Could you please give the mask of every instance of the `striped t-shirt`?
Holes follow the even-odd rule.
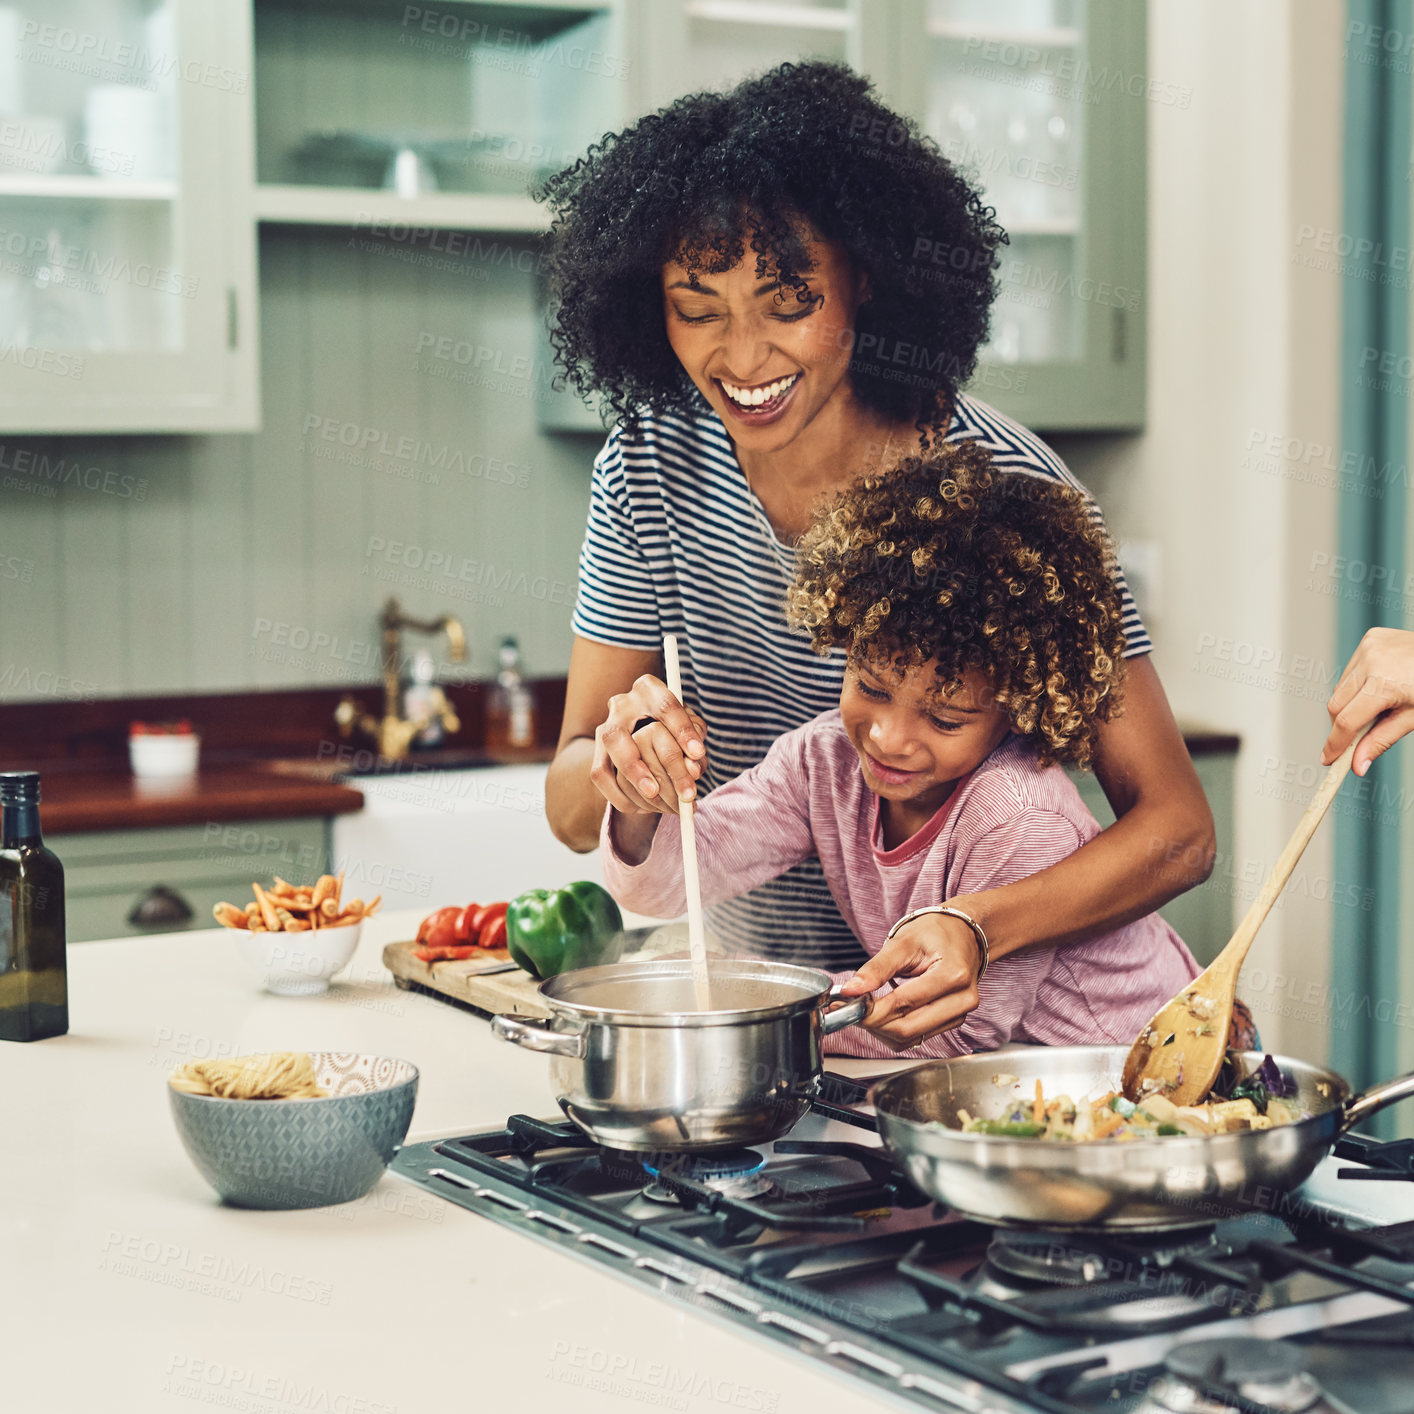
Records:
[[[660,652],[664,633],[676,633],[680,643],[684,698],[707,722],[707,770],[700,787],[708,792],[761,761],[775,739],[838,704],[844,669],[843,652],[820,658],[810,648],[808,634],[787,627],[783,600],[794,573],[795,549],[777,539],[757,497],[748,487],[724,424],[705,403],[691,414],[645,415],[631,436],[616,427],[596,459],[573,625],[575,633],[596,643]],[[756,956],[838,970],[854,969],[864,961],[863,950],[833,902],[817,859],[809,859],[753,891],[711,910],[710,925],[726,945]],[[975,399],[960,395],[946,441],[974,439],[988,451],[996,468],[1058,480],[1078,488],[1079,483],[1050,448],[1026,429]],[[1128,657],[1150,651],[1150,642],[1121,577]]]

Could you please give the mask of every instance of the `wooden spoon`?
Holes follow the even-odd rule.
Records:
[[[1142,1031],[1126,1057],[1122,1075],[1122,1091],[1126,1098],[1137,1103],[1145,1094],[1160,1093],[1179,1107],[1203,1102],[1219,1075],[1227,1047],[1239,971],[1258,931],[1328,809],[1349,770],[1357,742],[1352,742],[1332,765],[1254,901],[1225,948],[1208,968],[1161,1008]]]
[[[707,961],[704,913],[701,898],[695,835],[695,798],[691,804],[679,802],[678,809],[681,837],[691,962],[696,1006],[699,1011],[711,1010],[710,976]],[[665,676],[670,691],[680,703],[683,699],[677,635],[667,633],[664,637]]]

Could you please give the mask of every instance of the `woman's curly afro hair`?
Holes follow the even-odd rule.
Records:
[[[693,276],[730,270],[752,249],[758,274],[781,279],[780,298],[808,299],[808,260],[800,226],[842,247],[854,267],[868,276],[870,295],[858,313],[850,369],[853,388],[864,404],[897,420],[913,418],[925,435],[945,423],[955,390],[969,378],[987,331],[999,248],[1007,239],[978,193],[911,122],[878,103],[868,81],[841,64],[786,63],[727,92],[689,95],[592,146],[586,156],[547,180],[537,194],[553,211],[547,264],[554,319],[551,341],[572,385],[584,396],[597,391],[630,428],[644,408],[659,412],[702,406],[699,394],[670,349],[662,311],[661,267],[672,258],[685,264]]]
[[[940,694],[956,691],[969,668],[983,675],[1016,732],[1030,739],[1042,765],[1058,761],[1089,766],[1101,725],[1120,710],[1125,639],[1112,549],[1085,496],[1068,486],[1021,473],[995,473],[984,451],[973,442],[956,442],[861,478],[819,510],[799,546],[797,574],[786,605],[790,622],[809,631],[817,653],[843,646],[851,657],[902,671],[935,660]]]

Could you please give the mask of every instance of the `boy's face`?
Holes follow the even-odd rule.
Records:
[[[946,699],[940,696],[933,663],[926,663],[899,676],[891,665],[865,660],[851,661],[845,675],[840,704],[844,726],[859,756],[866,786],[884,800],[919,809],[936,809],[946,800],[955,781],[977,767],[1002,741],[1011,727],[1006,713],[994,703],[986,678],[971,669],[965,674],[961,688]]]

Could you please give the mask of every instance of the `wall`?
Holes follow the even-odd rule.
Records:
[[[569,658],[568,620],[596,438],[540,434],[534,416],[551,374],[535,348],[536,256],[528,244],[485,238],[433,256],[391,241],[312,228],[266,228],[260,237],[264,430],[248,437],[12,438],[0,453],[0,466],[14,467],[18,453],[47,460],[0,494],[0,553],[33,561],[29,580],[6,582],[0,625],[0,699],[34,698],[57,680],[61,691],[104,695],[368,682],[376,678],[376,614],[390,593],[415,615],[458,614],[469,633],[472,677],[494,673],[495,643],[504,632],[519,635],[532,673],[562,672]]]
[[[1344,7],[1307,0],[1273,8],[1256,0],[1156,0],[1150,7],[1150,77],[1193,89],[1189,108],[1153,104],[1150,113],[1149,387],[1147,432],[1138,438],[1064,438],[1056,442],[1103,504],[1116,535],[1158,542],[1162,584],[1146,610],[1157,639],[1155,661],[1179,718],[1240,732],[1234,849],[1217,863],[1241,918],[1315,788],[1327,720],[1323,705],[1334,683],[1334,616],[1319,556],[1335,551],[1336,477],[1320,468],[1338,444],[1339,282],[1335,273],[1302,263],[1316,254],[1304,228],[1339,230]],[[1329,827],[1315,839],[1250,956],[1243,987],[1268,1045],[1315,1059],[1327,1054],[1331,870]],[[1268,438],[1317,449],[1313,457],[1266,452]]]

